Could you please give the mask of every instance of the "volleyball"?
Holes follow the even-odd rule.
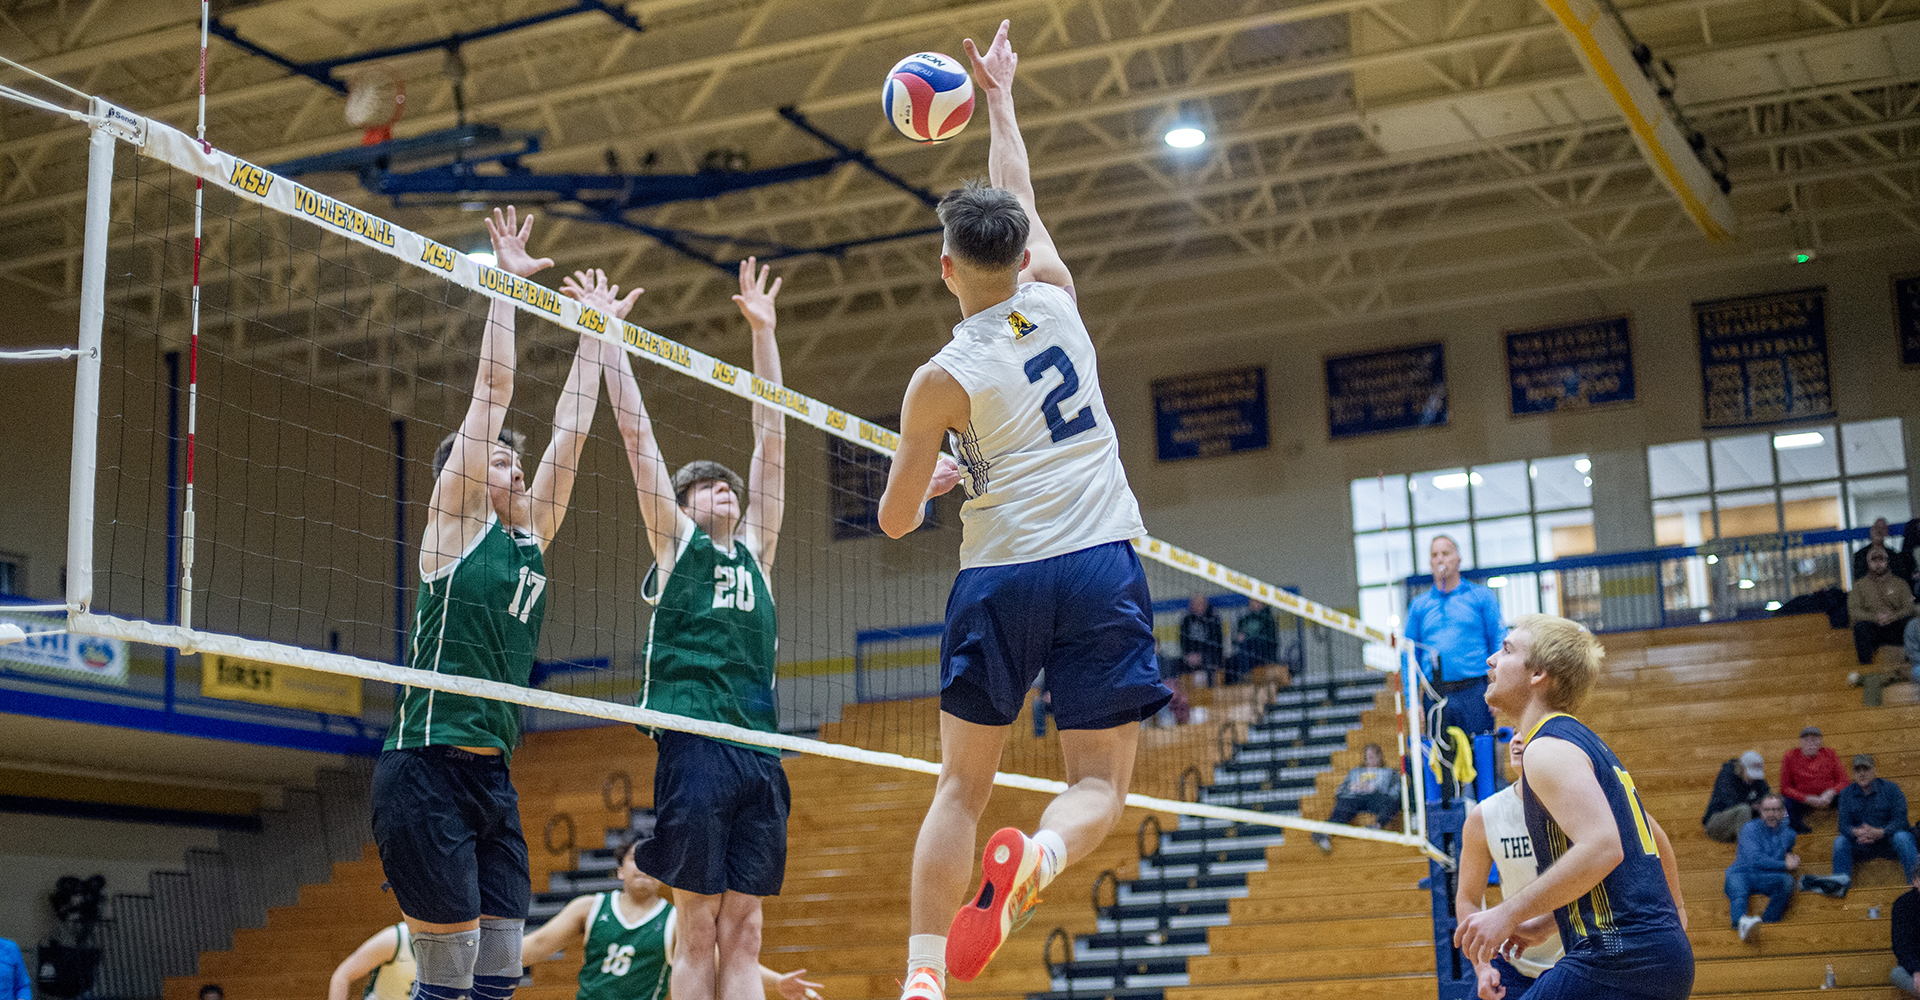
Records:
[[[974,89],[963,63],[939,53],[921,52],[902,59],[891,68],[883,86],[882,105],[889,122],[903,135],[917,142],[934,143],[948,139],[962,130],[969,120],[974,104]]]

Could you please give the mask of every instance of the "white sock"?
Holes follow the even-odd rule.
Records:
[[[918,970],[924,968],[933,970],[944,989],[947,968],[945,958],[947,936],[935,934],[917,934],[909,936],[909,958],[907,972],[909,978]]]
[[[1054,830],[1042,829],[1030,838],[1041,848],[1042,855],[1039,870],[1039,888],[1044,889],[1053,880],[1064,866],[1067,852],[1063,838]]]

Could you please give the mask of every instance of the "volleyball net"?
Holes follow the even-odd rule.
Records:
[[[452,232],[416,232],[96,98],[85,112],[49,106],[90,127],[70,497],[66,629],[176,649],[204,661],[269,663],[369,681],[370,702],[400,684],[524,705],[529,728],[555,728],[574,718],[659,727],[932,774],[937,772],[938,623],[957,567],[959,493],[934,501],[926,527],[894,542],[877,531],[877,502],[897,437],[884,414],[858,415],[752,374],[746,322],[703,326],[693,346],[606,314],[462,253]],[[602,389],[564,523],[547,549],[548,602],[532,687],[408,669],[403,663],[436,445],[468,409],[487,309],[499,301],[518,311],[518,360],[510,427],[529,432],[525,472],[532,479],[582,337],[614,342],[629,355],[669,468],[700,458],[748,469],[755,405],[786,416],[784,525],[769,581],[779,614],[777,694],[782,733],[760,733],[637,707],[652,609],[639,596],[652,557],[611,408]],[[1361,837],[1425,849],[1418,674],[1404,639],[1215,561],[1148,536],[1132,543],[1148,569],[1163,652],[1176,660],[1181,609],[1197,593],[1223,612],[1223,654],[1238,654],[1249,683],[1196,693],[1186,713],[1145,731],[1130,805],[1174,813]],[[1383,684],[1395,692],[1401,752],[1415,757],[1399,831],[1328,824],[1294,815],[1301,754],[1278,753],[1232,798],[1200,791],[1235,775],[1234,750],[1259,730],[1291,725],[1295,746],[1352,729],[1360,712],[1335,713],[1342,697],[1364,701]],[[1064,789],[1051,741],[1012,741],[997,783],[1044,792]],[[1229,640],[1259,609],[1266,604],[1275,626],[1270,645]],[[535,229],[535,257],[568,236]]]

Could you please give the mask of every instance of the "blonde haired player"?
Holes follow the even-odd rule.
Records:
[[[879,508],[880,527],[895,539],[919,526],[927,500],[956,486],[962,468],[939,454],[945,437],[953,433],[967,483],[959,573],[949,599],[942,648],[942,769],[914,851],[907,998],[941,1000],[946,972],[973,980],[1061,867],[1093,850],[1118,819],[1129,787],[1141,721],[1172,696],[1159,679],[1146,578],[1128,540],[1145,534],[1099,386],[1094,349],[1078,311],[1070,273],[1038,215],[1025,148],[1015,121],[1011,87],[1017,62],[1004,21],[986,54],[964,42],[991,115],[989,186],[971,183],[946,195],[938,207],[945,233],[940,269],[963,314],[950,343],[914,375],[903,401],[900,443]],[[1007,732],[1038,672],[1046,668],[1069,787],[1047,807],[1034,837],[1010,827],[994,833],[985,848],[983,883],[971,902],[952,914],[970,876],[977,825],[987,803]]]
[[[1690,995],[1694,969],[1672,847],[1660,826],[1642,807],[1631,777],[1604,741],[1570,715],[1595,682],[1605,651],[1590,630],[1562,617],[1534,614],[1517,618],[1498,652],[1489,658],[1488,705],[1516,723],[1524,745],[1525,766],[1520,784],[1529,839],[1538,864],[1538,878],[1496,906],[1466,915],[1458,925],[1453,941],[1475,965],[1489,962],[1497,953],[1544,941],[1556,923],[1566,955],[1537,979],[1526,996],[1531,1000],[1605,996],[1622,1000],[1683,1000]]]

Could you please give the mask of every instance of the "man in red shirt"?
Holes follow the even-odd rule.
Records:
[[[1821,731],[1817,727],[1807,726],[1801,731],[1799,752],[1789,751],[1783,755],[1780,788],[1787,801],[1790,823],[1795,831],[1801,833],[1811,832],[1803,819],[1810,810],[1833,808],[1837,794],[1851,782],[1840,764],[1834,751],[1824,747]]]

